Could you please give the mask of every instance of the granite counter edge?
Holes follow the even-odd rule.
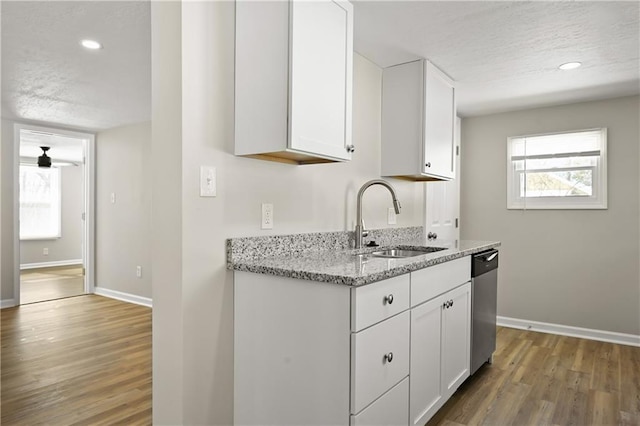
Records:
[[[290,269],[256,264],[249,261],[245,262],[227,263],[227,269],[260,274],[272,275],[315,282],[353,286],[361,286],[408,273],[453,260],[478,253],[490,249],[502,246],[500,242],[491,242],[474,247],[448,253],[443,252],[440,256],[433,257],[425,260],[417,260],[414,262],[392,268],[386,271],[373,273],[357,277],[329,274],[318,272]]]

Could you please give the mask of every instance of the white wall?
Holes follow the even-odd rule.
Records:
[[[462,163],[461,226],[463,239],[502,240],[499,277],[498,312],[500,316],[639,335],[640,331],[640,274],[638,260],[640,256],[639,195],[640,191],[639,164],[639,97],[629,97],[462,119]],[[608,210],[536,210],[522,211],[506,209],[506,141],[508,136],[590,128],[608,127]]]
[[[153,267],[154,323],[154,424],[230,424],[232,420],[233,370],[233,300],[232,273],[225,268],[225,238],[237,236],[322,231],[351,230],[355,224],[356,192],[364,182],[380,176],[381,69],[359,56],[355,55],[354,80],[353,139],[357,149],[350,163],[297,166],[233,157],[233,114],[234,6],[232,2],[182,3],[181,50],[171,44],[179,34],[175,27],[160,29],[162,25],[169,26],[172,6],[159,3],[152,6],[153,43],[154,107],[152,148],[155,164],[161,158],[166,159],[172,178],[162,177],[156,169],[154,181],[153,225],[182,223],[177,233],[174,227],[164,239],[154,237]],[[393,180],[404,210],[398,217],[398,226],[423,225],[423,184]],[[368,227],[386,227],[386,209],[391,206],[389,194],[383,188],[373,188],[364,201],[364,216]],[[198,194],[200,165],[213,165],[218,171],[218,197],[201,199]],[[260,231],[260,202],[274,203],[274,231]],[[175,63],[182,53],[182,111],[167,122],[174,102],[180,102],[179,82],[175,80]],[[161,323],[172,324],[172,336],[163,329],[156,334]],[[176,133],[181,128],[181,152],[175,152],[178,141]],[[169,200],[169,196],[183,204],[178,212]],[[182,361],[181,367],[167,370],[172,361]],[[167,263],[171,248],[181,251]],[[178,283],[173,271],[182,270]],[[173,375],[172,389],[165,386]],[[182,188],[173,187],[177,178]],[[181,402],[171,399],[181,394]],[[167,13],[161,22],[161,9]],[[162,191],[163,200],[155,198]],[[181,343],[182,350],[174,348]]]
[[[151,250],[150,246],[151,228],[151,123],[147,122],[98,132],[96,139],[96,287],[104,288],[147,298],[151,298]],[[142,266],[142,278],[136,278],[136,266]],[[111,203],[111,193],[115,194],[115,203]]]
[[[82,260],[83,227],[82,214],[84,210],[83,178],[83,166],[69,167],[60,167],[61,185],[61,238],[46,240],[26,240],[20,242],[20,265],[37,263]],[[48,255],[43,254],[44,247],[49,249]]]
[[[14,259],[13,220],[14,216],[13,211],[13,200],[14,170],[13,166],[14,154],[14,132],[13,123],[2,119],[0,147],[0,158],[1,168],[0,183],[1,187],[0,206],[2,213],[0,225],[0,243],[2,247],[0,263],[0,300],[10,300],[14,298]]]
[[[181,41],[181,2],[151,2],[152,55],[152,177],[152,234],[151,241],[153,312],[152,320],[153,336],[153,425],[177,425],[186,424],[183,420],[183,351],[182,255],[182,162]]]

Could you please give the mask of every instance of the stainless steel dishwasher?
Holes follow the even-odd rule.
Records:
[[[496,348],[496,328],[497,294],[498,250],[493,249],[473,255],[472,262],[472,284],[471,288],[472,306],[472,325],[471,338],[472,342],[471,357],[471,374],[475,373],[485,362],[492,362],[493,353]]]

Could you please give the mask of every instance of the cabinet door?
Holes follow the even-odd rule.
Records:
[[[454,169],[454,163],[455,159],[454,152],[455,100],[455,92],[452,82],[427,60],[425,76],[425,94],[424,167],[424,173],[451,179],[455,178]]]
[[[411,310],[411,354],[410,377],[410,425],[424,425],[440,407],[443,403],[440,378],[441,358],[442,297],[438,297]]]
[[[449,301],[450,306],[443,309],[442,338],[442,379],[443,393],[447,399],[469,375],[470,367],[470,340],[471,288],[469,282],[443,295],[445,302]]]
[[[350,159],[351,155],[347,150],[347,145],[351,145],[351,114],[352,58],[353,53],[352,42],[353,20],[352,5],[345,1],[325,1],[312,2],[298,1],[291,1],[290,70],[290,101],[289,105],[290,119],[289,147],[295,150],[318,154],[340,159]]]

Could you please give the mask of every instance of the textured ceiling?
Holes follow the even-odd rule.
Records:
[[[383,68],[423,57],[429,59],[456,81],[459,113],[463,116],[629,95],[639,94],[639,59],[640,53],[639,2],[584,2],[580,1],[500,2],[474,1],[469,2],[397,1],[381,2],[355,1],[355,50]],[[559,64],[579,60],[584,66],[572,71],[557,70]]]
[[[55,1],[33,2],[28,1],[12,2],[2,1],[2,116],[6,118],[33,120],[92,130],[111,128],[126,124],[151,120],[150,1],[125,2],[79,1],[61,2]],[[90,51],[80,46],[79,41],[85,38],[97,39],[105,47],[97,51]]]
[[[459,113],[464,116],[635,94],[639,93],[639,2],[576,2],[572,1],[510,2],[355,1],[355,50],[382,67],[426,57],[457,81]],[[92,130],[99,130],[150,119],[150,43],[150,2],[142,1],[2,2],[2,117],[41,121]],[[91,37],[102,41],[104,50],[88,51],[79,46],[79,39]],[[562,62],[583,61],[583,68],[566,72],[556,69]]]

